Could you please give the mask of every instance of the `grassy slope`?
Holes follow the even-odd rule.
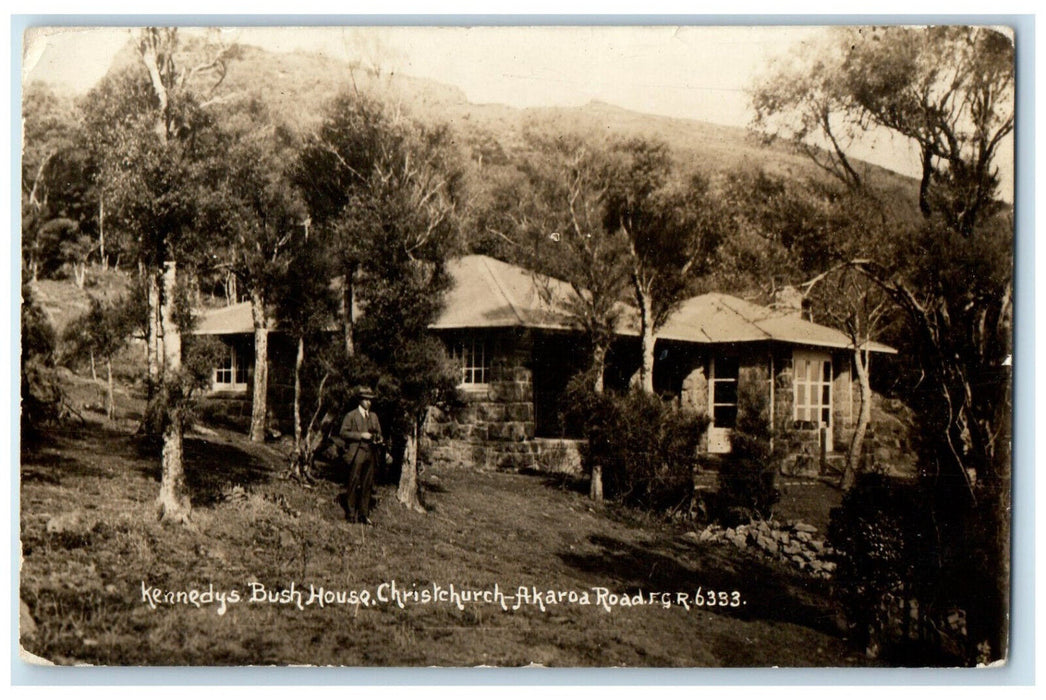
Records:
[[[277,120],[299,133],[307,133],[321,124],[327,104],[340,93],[352,91],[375,96],[406,111],[426,123],[449,123],[465,145],[487,133],[509,153],[520,145],[525,130],[559,133],[577,133],[599,141],[609,134],[646,137],[665,141],[681,163],[697,165],[708,174],[760,169],[785,177],[827,179],[827,175],[804,156],[779,143],[767,146],[758,142],[747,129],[692,120],[645,114],[597,101],[578,107],[555,107],[520,109],[498,104],[473,104],[459,88],[432,80],[397,74],[376,76],[329,56],[310,52],[274,53],[246,44],[232,62],[218,92],[228,96],[259,95]],[[883,201],[916,216],[917,181],[856,160],[854,164],[882,193]],[[138,60],[130,42],[114,66],[137,65]],[[183,58],[187,66],[197,62],[191,58]]]
[[[186,459],[193,493],[195,530],[163,527],[154,521],[153,501],[158,489],[157,460],[142,453],[133,437],[134,421],[93,423],[56,430],[38,454],[23,456],[21,499],[23,561],[20,592],[38,628],[22,642],[28,651],[59,663],[125,664],[518,665],[644,666],[851,665],[862,663],[835,631],[827,587],[722,545],[696,545],[680,537],[682,531],[626,513],[594,511],[584,496],[532,476],[459,470],[426,475],[428,515],[413,514],[395,504],[392,486],[380,487],[373,527],[345,524],[333,499],[338,487],[329,479],[310,491],[276,478],[284,463],[279,448],[254,445],[231,433],[187,438]],[[561,606],[505,612],[486,603],[459,609],[446,605],[306,608],[240,603],[219,617],[214,608],[148,607],[141,600],[141,581],[166,589],[245,589],[254,580],[273,588],[314,584],[336,589],[375,586],[392,578],[403,584],[516,588],[523,585],[564,590],[603,586],[613,591],[692,591],[697,587],[740,590],[748,604],[740,608],[707,610],[651,607],[605,611],[598,608]]]
[[[89,284],[82,290],[69,280],[42,279],[30,283],[34,297],[38,301],[56,332],[60,334],[69,323],[86,312],[90,307],[90,298],[114,300],[126,295],[130,286],[130,276],[123,271],[111,270],[102,271],[97,267],[91,267],[88,272]]]

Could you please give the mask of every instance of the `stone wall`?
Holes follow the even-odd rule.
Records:
[[[581,441],[576,440],[539,438],[522,442],[501,442],[491,441],[479,442],[462,439],[442,438],[428,441],[423,446],[423,453],[426,463],[446,468],[474,468],[486,470],[527,471],[581,475],[582,471],[580,449]]]
[[[581,473],[578,440],[535,439],[534,395],[532,365],[533,337],[527,332],[506,331],[489,336],[493,351],[489,384],[481,390],[464,391],[464,405],[446,414],[435,412],[426,426],[422,456],[430,463],[451,466],[472,466],[485,469],[532,469],[554,472]],[[756,345],[740,348],[739,395],[748,387],[756,386],[770,392],[770,351],[773,355],[773,416],[776,452],[781,456],[781,470],[793,474],[819,474],[821,469],[820,429],[801,429],[794,421],[793,347]],[[879,400],[875,407],[864,451],[869,462],[909,468],[913,458],[908,430],[910,419],[900,410]],[[833,353],[833,438],[836,457],[847,449],[857,415],[859,397],[846,352]],[[690,370],[683,365],[676,377],[680,406],[700,414],[708,414],[708,357],[696,352],[687,361],[692,363]]]
[[[873,392],[871,419],[869,428],[863,446],[863,468],[876,470],[897,475],[906,475],[915,474],[917,459],[912,438],[914,429],[914,413],[899,400],[885,398]]]
[[[739,396],[752,387],[770,392],[770,354],[774,373],[772,406],[776,451],[781,455],[782,467],[788,473],[819,474],[821,467],[820,430],[798,428],[794,419],[793,350],[792,346],[776,346],[769,350],[764,344],[740,349],[739,376]],[[833,353],[833,439],[835,452],[845,451],[853,431],[857,408],[850,404],[859,389],[851,384],[852,380],[847,353]],[[708,412],[708,371],[706,358],[699,358],[694,367],[682,380],[679,396],[680,405],[703,414]],[[903,442],[892,434],[886,440],[891,444]],[[891,458],[897,460],[896,453]]]
[[[708,378],[704,362],[694,368],[683,380],[680,395],[680,407],[693,411],[696,415],[708,415],[708,401],[709,393]]]
[[[446,414],[437,416],[432,436],[476,442],[495,441],[520,442],[534,437],[534,416],[532,374],[530,360],[533,342],[529,333],[508,330],[487,334],[487,340],[492,356],[490,360],[490,374],[487,384],[481,388],[466,388],[461,391],[464,405]]]
[[[461,393],[465,404],[446,412],[433,411],[426,423],[422,447],[423,457],[430,463],[453,467],[473,467],[483,469],[532,469],[555,472],[580,473],[580,458],[576,440],[535,439],[535,420],[533,394],[532,356],[534,339],[528,331],[506,330],[488,334],[488,346],[492,351],[489,382],[481,389],[464,389]]]

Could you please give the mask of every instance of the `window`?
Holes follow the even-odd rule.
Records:
[[[796,422],[813,424],[814,427],[831,426],[832,400],[831,396],[832,384],[832,366],[831,359],[827,354],[797,351],[794,354],[794,412]]]
[[[455,343],[451,348],[451,356],[461,364],[461,384],[466,387],[487,385],[490,378],[490,358],[486,345],[485,339],[472,337]]]
[[[246,390],[248,369],[246,365],[239,356],[234,346],[225,346],[225,352],[214,372],[213,386],[214,390]]]
[[[712,366],[711,397],[712,419],[713,425],[718,428],[731,428],[735,426],[737,415],[738,379],[739,367],[738,358],[718,355],[713,358]]]

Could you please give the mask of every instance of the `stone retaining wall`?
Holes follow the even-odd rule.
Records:
[[[438,440],[428,440],[423,444],[422,453],[426,463],[446,468],[473,468],[489,470],[528,471],[569,474],[579,476],[583,473],[579,449],[580,441],[561,439],[538,439],[520,442],[477,441],[445,438]]]

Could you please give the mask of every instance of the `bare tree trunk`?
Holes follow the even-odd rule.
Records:
[[[597,344],[594,350],[592,359],[595,375],[593,389],[595,393],[600,395],[604,393],[604,376],[606,353],[606,349],[602,344]],[[590,482],[590,498],[598,503],[602,503],[604,499],[602,477],[602,466],[595,463],[592,467]]]
[[[236,303],[238,298],[237,281],[235,274],[229,273],[226,277],[224,286],[226,295],[227,306],[230,306]]]
[[[650,394],[654,393],[653,373],[654,365],[654,348],[655,340],[653,330],[653,318],[652,301],[649,288],[645,288],[636,280],[635,285],[636,296],[640,307],[641,335],[641,354],[642,360],[640,370],[640,385],[643,392]]]
[[[863,358],[861,349],[856,348],[854,352],[854,362],[858,378],[860,390],[860,406],[857,424],[849,446],[845,468],[841,482],[841,488],[845,491],[849,491],[855,483],[860,463],[864,438],[870,421],[871,413],[871,393],[869,377],[869,354],[866,349]]]
[[[343,323],[345,351],[347,357],[351,357],[355,355],[354,333],[354,283],[357,266],[354,263],[346,267],[344,288],[343,295]]]
[[[155,271],[149,270],[148,275],[148,314],[147,337],[147,366],[150,398],[154,391],[160,375],[159,329],[160,297],[159,281]]]
[[[107,420],[113,420],[114,416],[114,389],[112,371],[112,365],[111,358],[107,358],[106,362],[107,381],[106,410]]]
[[[307,484],[312,481],[311,472],[316,453],[323,441],[324,430],[327,424],[325,417],[317,428],[316,421],[323,409],[324,387],[330,375],[326,373],[321,380],[317,390],[316,407],[302,438],[297,437],[300,432],[300,418],[296,418],[296,446],[292,458],[291,475]],[[300,412],[300,393],[299,384],[296,380],[296,414]]]
[[[300,453],[302,440],[302,431],[300,405],[301,405],[301,371],[304,360],[305,345],[303,336],[299,336],[295,363],[294,378],[293,414],[294,428],[294,438],[295,450]]]
[[[607,348],[601,344],[596,344],[593,351],[592,362],[593,373],[594,373],[593,389],[595,393],[600,395],[604,393],[604,379]]]
[[[406,507],[420,513],[426,512],[419,499],[419,489],[417,469],[418,443],[418,427],[416,422],[412,425],[411,432],[406,435],[406,444],[402,462],[400,479],[397,494],[397,500]]]
[[[74,282],[79,289],[83,289],[86,275],[86,262],[81,263],[74,263],[73,266]]]
[[[181,370],[182,354],[180,331],[175,323],[173,318],[177,280],[177,267],[175,261],[166,261],[163,267],[163,278],[162,282],[160,320],[158,345],[160,349],[162,365],[162,374],[170,375]]]
[[[254,329],[255,364],[253,379],[252,414],[249,435],[252,442],[264,442],[266,433],[268,368],[267,353],[268,331],[264,298],[260,291],[251,289],[251,306]]]
[[[176,265],[174,261],[165,262],[162,287],[160,297],[162,304],[159,327],[163,361],[161,378],[163,382],[161,392],[165,416],[163,436],[161,489],[158,501],[160,519],[165,522],[188,523],[191,508],[190,497],[185,478],[183,460],[183,416],[180,404],[181,397],[171,397],[169,385],[176,380],[181,368],[182,355],[180,333],[172,318],[176,280]]]
[[[179,409],[169,411],[169,418],[164,429],[163,440],[161,488],[158,499],[159,519],[165,522],[188,523],[191,510],[191,505],[189,493],[185,478],[183,460],[183,440],[182,417]]]
[[[604,499],[602,475],[602,466],[597,464],[592,466],[592,473],[590,485],[590,499],[598,503],[602,503]]]
[[[89,352],[89,356],[90,368],[93,382],[97,382],[98,380],[96,370],[96,366],[94,354],[93,350]]]
[[[108,268],[105,247],[104,224],[104,204],[101,195],[99,198],[98,220],[99,238],[99,253],[100,261],[103,271]]]

